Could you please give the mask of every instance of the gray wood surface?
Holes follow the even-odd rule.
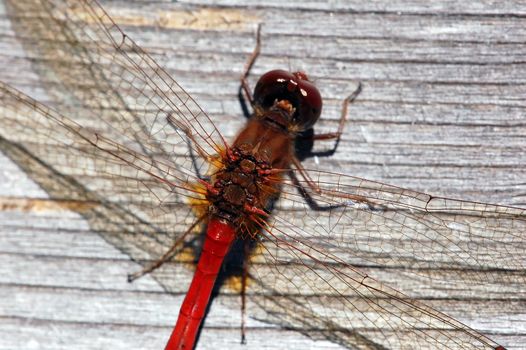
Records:
[[[316,83],[325,99],[324,112],[317,131],[335,129],[342,99],[362,81],[363,92],[349,110],[349,118],[339,150],[333,157],[306,160],[308,168],[316,166],[437,195],[507,205],[526,206],[526,99],[526,67],[525,63],[526,3],[518,1],[500,4],[490,1],[459,3],[451,1],[417,2],[305,2],[300,5],[277,1],[246,2],[236,1],[128,2],[107,1],[102,4],[121,27],[175,77],[221,127],[225,135],[232,137],[244,121],[237,98],[238,78],[254,45],[256,25],[262,23],[262,54],[252,70],[251,83],[267,70],[278,68],[304,69]],[[183,294],[168,294],[148,275],[132,284],[126,282],[126,274],[140,268],[88,228],[79,215],[44,200],[47,196],[5,157],[0,157],[0,349],[70,349],[73,343],[76,349],[161,349],[174,323]],[[313,341],[300,334],[249,320],[246,346],[239,345],[239,298],[229,294],[215,299],[199,342],[198,349],[334,349],[339,347],[327,341]],[[459,300],[452,295],[444,300],[429,300],[431,304],[512,349],[526,349],[526,303],[524,289],[505,286],[506,298],[493,301]],[[0,14],[0,78],[38,99],[46,99],[26,54],[16,40],[3,10]],[[316,147],[321,150],[332,145],[322,144]]]

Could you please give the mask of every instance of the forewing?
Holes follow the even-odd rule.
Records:
[[[50,98],[54,109],[74,120],[77,124],[102,133],[109,138],[150,157],[154,162],[158,159],[169,160],[174,167],[189,168],[196,167],[205,172],[207,165],[202,159],[215,155],[223,146],[222,138],[208,117],[188,94],[145,52],[123,33],[96,1],[56,0],[7,1],[6,9],[17,37],[31,59],[32,67],[39,75],[40,82],[45,88],[46,98]],[[195,157],[191,157],[189,147],[193,149]]]
[[[197,181],[197,173],[204,175],[210,165],[209,160],[224,147],[222,138],[208,117],[188,94],[147,54],[122,32],[96,1],[55,1],[19,0],[6,2],[6,9],[17,38],[23,45],[45,89],[42,98],[52,104],[52,109],[36,102],[8,86],[3,85],[3,114],[0,122],[4,152],[29,173],[32,178],[55,199],[93,202],[97,205],[81,213],[90,220],[90,226],[136,260],[155,260],[161,256],[196,218],[189,204],[193,197],[198,203],[203,197],[192,187]]]

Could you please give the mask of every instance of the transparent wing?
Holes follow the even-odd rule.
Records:
[[[191,172],[182,170],[132,150],[99,133],[83,127],[46,106],[39,103],[6,84],[0,82],[0,150],[15,162],[54,199],[76,210],[88,219],[91,227],[133,258],[140,261],[155,259],[170,247],[181,232],[185,231],[196,219],[188,202],[191,198],[200,199],[202,195],[192,185],[198,178]]]
[[[6,114],[1,121],[2,136],[8,141],[22,145],[23,152],[12,145],[5,150],[17,163],[30,172],[31,176],[55,199],[113,203],[105,214],[89,212],[83,213],[92,219],[91,226],[102,232],[118,232],[104,236],[137,260],[158,258],[187,227],[187,223],[197,220],[188,205],[187,189],[180,185],[197,181],[196,173],[204,174],[208,168],[210,158],[224,148],[222,138],[209,118],[186,92],[147,54],[123,33],[96,1],[50,1],[25,0],[6,2],[6,9],[17,38],[23,45],[45,89],[43,98],[51,102],[52,110],[3,85]],[[97,139],[111,149],[94,149],[92,140]],[[123,230],[117,225],[124,225],[130,236],[117,233]],[[57,121],[61,122],[62,128],[57,128]]]
[[[319,187],[321,193],[310,192],[311,199],[321,207],[316,210],[311,209],[298,190],[298,185],[308,189],[307,182],[285,182],[283,192],[252,261],[251,274],[257,287],[253,298],[259,307],[257,317],[294,329],[309,329],[350,348],[368,349],[445,348],[465,349],[496,348],[497,344],[463,324],[417,300],[426,298],[469,299],[497,299],[512,292],[518,296],[526,292],[526,234],[526,213],[522,209],[434,197],[421,193],[345,175],[313,171],[308,172]]]
[[[204,166],[200,158],[210,157],[223,148],[223,140],[210,119],[187,93],[145,52],[123,33],[96,1],[24,0],[6,2],[6,9],[17,37],[32,60],[32,67],[36,70],[48,96],[53,102],[53,107],[62,114],[73,117],[76,123],[95,131],[102,131],[108,137],[155,159],[170,159],[173,165],[188,168]],[[195,150],[195,157],[190,158],[189,145]]]

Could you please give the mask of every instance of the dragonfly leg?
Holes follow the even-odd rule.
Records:
[[[315,192],[319,194],[321,193],[321,189],[317,185],[311,178],[308,173],[303,166],[301,162],[297,157],[292,157],[292,162],[294,165],[298,170],[300,174],[304,179],[310,188]]]
[[[245,338],[246,330],[246,291],[248,276],[248,265],[249,267],[248,257],[252,248],[249,240],[245,240],[243,244],[244,252],[242,277],[241,282],[241,340],[241,344],[246,344],[246,336]]]
[[[342,104],[341,113],[340,117],[337,131],[333,132],[303,136],[303,137],[312,140],[310,141],[323,140],[335,140],[334,146],[331,150],[323,152],[312,152],[307,156],[329,156],[334,154],[339,144],[340,138],[343,132],[343,129],[345,125],[348,114],[348,107],[357,97],[360,93],[362,89],[361,83],[358,84],[357,88],[348,96],[343,100]],[[297,138],[302,138],[302,135],[300,134]]]
[[[258,25],[256,36],[256,45],[253,51],[245,65],[243,73],[241,77],[241,87],[244,93],[246,98],[252,106],[253,104],[253,98],[251,90],[249,86],[247,78],[249,74],[252,67],[260,53],[261,41],[261,24]]]
[[[192,147],[191,143],[192,143],[190,137],[187,137],[186,140],[189,152],[189,155],[191,159],[194,170],[197,175],[199,179],[206,181],[210,181],[210,178],[201,174],[198,166],[196,160],[194,153],[194,148],[196,149],[200,157],[204,159],[209,160],[210,158],[198,145],[194,145],[195,147]],[[169,114],[166,119],[168,124],[175,130],[182,130],[188,136],[189,130],[181,127],[176,124],[180,124],[175,120],[171,114]]]
[[[321,211],[329,210],[337,208],[343,205],[326,205],[326,206],[319,204],[301,183],[294,172],[290,172],[289,175],[292,181],[297,187],[301,195],[312,210]],[[299,161],[295,156],[292,161],[298,169],[299,173],[305,180],[308,186],[315,192],[319,194],[322,193],[321,189],[316,184],[310,177]]]
[[[323,205],[319,204],[299,180],[294,172],[289,172],[292,182],[297,186],[300,193],[312,210],[323,211],[348,206],[348,202],[340,204]],[[309,188],[316,194],[321,195],[330,193],[320,188],[316,182],[312,180],[308,173],[303,166],[300,160],[293,156],[293,163]],[[372,208],[372,204],[363,196],[349,194],[344,197],[346,201],[350,201],[364,204]]]
[[[176,239],[168,251],[167,251],[160,257],[155,261],[141,270],[132,274],[128,274],[128,282],[132,282],[137,279],[153,271],[161,266],[172,258],[179,247],[184,240],[193,229],[199,224],[203,221],[206,216],[207,215],[203,215],[194,222],[181,236]]]

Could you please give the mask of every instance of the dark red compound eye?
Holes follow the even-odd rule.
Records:
[[[321,96],[317,88],[308,79],[307,75],[302,72],[296,72],[292,73],[284,70],[273,70],[264,74],[259,80],[254,90],[254,98],[255,104],[265,108],[270,108],[276,100],[288,100],[296,109],[292,122],[297,125],[303,130],[311,128],[319,118],[322,108],[322,101]]]

